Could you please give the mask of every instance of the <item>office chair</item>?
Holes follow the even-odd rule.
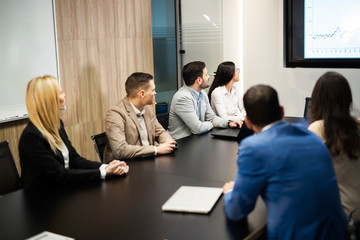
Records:
[[[310,97],[306,97],[305,100],[305,104],[304,115],[303,117],[305,118],[309,118],[310,120],[311,116],[311,99]]]
[[[101,161],[102,163],[103,161],[103,154],[106,146],[108,142],[108,140],[105,132],[99,134],[91,136],[92,141],[93,140],[95,148]]]
[[[345,239],[348,240],[360,240],[360,219],[353,219],[352,215],[353,216],[355,214],[360,214],[360,208],[355,208],[357,209],[352,210],[350,214],[349,214],[347,230],[347,235]]]
[[[158,121],[166,131],[168,129],[169,121],[169,113],[167,112],[168,113],[164,113],[156,115]]]
[[[0,143],[0,195],[3,195],[12,192],[21,188],[21,180],[17,171],[15,163],[10,150],[8,141],[5,141]]]
[[[155,103],[155,110],[156,114],[160,114],[168,112],[168,104],[165,102],[159,102]]]

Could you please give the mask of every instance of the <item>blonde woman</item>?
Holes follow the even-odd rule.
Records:
[[[80,156],[76,151],[69,140],[59,115],[60,110],[65,109],[65,94],[59,86],[56,79],[52,76],[46,75],[46,76],[34,78],[28,83],[26,93],[26,104],[30,121],[22,133],[19,144],[20,161],[21,165],[24,188],[69,184],[99,180],[103,179],[109,175],[121,175],[127,173],[129,169],[125,162],[114,160],[107,165],[85,159]]]

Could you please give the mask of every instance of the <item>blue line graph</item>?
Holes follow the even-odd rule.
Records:
[[[360,11],[360,1],[356,0],[344,0],[340,1],[324,0],[305,0],[304,37],[304,58],[360,58],[360,15],[358,14]]]
[[[356,32],[360,32],[360,28],[356,29],[352,31],[346,31],[348,30],[342,31],[340,27],[337,27],[336,30],[331,33],[323,34],[317,34],[314,36],[312,36],[312,39],[315,40],[322,39],[326,40],[326,39],[335,37],[337,35],[341,38],[347,34],[352,34]]]

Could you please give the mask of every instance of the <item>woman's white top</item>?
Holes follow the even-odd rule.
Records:
[[[239,120],[243,121],[245,117],[246,113],[244,108],[242,99],[236,88],[233,86],[230,94],[224,85],[214,89],[211,95],[211,106],[214,110],[215,114],[224,119],[229,120]]]
[[[63,156],[64,160],[64,167],[67,169],[69,169],[69,153],[68,149],[64,143],[63,142],[60,150]],[[100,173],[101,179],[105,179],[106,175],[106,171],[105,168],[109,165],[107,164],[102,164],[99,169],[100,171]]]
[[[60,150],[63,156],[64,160],[64,167],[67,169],[69,169],[69,153],[68,149],[64,143],[63,142]]]

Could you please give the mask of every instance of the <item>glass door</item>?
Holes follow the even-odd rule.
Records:
[[[210,77],[210,85],[218,65],[223,61],[223,27],[222,4],[222,0],[179,0],[179,27],[180,35],[179,33],[180,49],[180,69],[189,62],[194,61],[202,61],[206,63]]]
[[[156,86],[156,103],[157,101],[156,110],[156,114],[167,112],[173,96],[177,90],[178,86],[177,84],[178,80],[177,67],[177,37],[175,1],[163,0],[151,0],[152,20],[153,49],[154,63],[154,75]]]

